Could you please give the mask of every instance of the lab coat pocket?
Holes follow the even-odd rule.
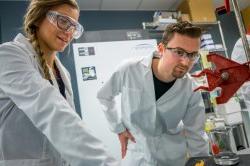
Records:
[[[55,165],[55,163],[50,159],[17,159],[13,160],[4,160],[0,161],[0,165],[7,166],[62,166],[60,165]]]
[[[47,163],[49,166],[48,161],[51,165],[56,166],[70,166],[70,164],[65,161],[67,160],[64,160],[61,156],[61,155],[54,147],[49,141],[46,136],[45,138],[44,136],[44,141],[43,154],[43,158],[45,158],[40,161],[43,161],[44,159],[45,164],[47,159]]]
[[[176,165],[180,166],[184,165],[185,162],[186,146],[185,138],[181,135],[176,135],[162,134],[161,136],[148,138],[147,143],[148,141],[149,148],[152,154],[157,161],[162,165]]]
[[[145,164],[147,163],[145,161],[143,152],[134,151],[128,150],[124,159],[122,159],[122,161],[121,166],[146,166],[150,166]]]

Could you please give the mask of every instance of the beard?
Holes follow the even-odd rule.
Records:
[[[172,74],[172,76],[176,78],[181,78],[189,71],[189,67],[188,66],[178,65],[173,69]]]

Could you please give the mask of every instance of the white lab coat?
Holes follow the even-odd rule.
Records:
[[[208,146],[206,134],[203,130],[205,119],[205,110],[200,92],[193,92],[193,85],[189,75],[185,75],[184,78],[177,79],[173,86],[162,96],[156,102],[151,65],[152,61],[152,56],[142,58],[129,60],[125,62],[113,73],[111,77],[98,92],[97,97],[103,106],[104,112],[110,125],[111,130],[116,133],[120,133],[127,128],[135,138],[137,143],[129,142],[126,156],[122,163],[125,166],[183,166],[185,163],[185,159],[187,152],[191,156],[197,156],[208,155]],[[119,118],[118,109],[116,108],[114,98],[121,93],[121,118]]]
[[[67,101],[60,93],[55,79],[52,75],[53,86],[46,80],[42,77],[43,73],[39,65],[37,55],[32,46],[23,35],[18,34],[14,41],[0,45],[0,166],[64,166],[68,165],[75,166],[111,166],[118,165],[114,159],[108,156],[101,142],[92,135],[90,131],[74,110],[73,97],[69,74],[57,58],[56,63],[61,74],[65,87]]]
[[[244,49],[243,46],[241,38],[239,38],[236,43],[234,47],[231,55],[231,59],[241,64],[247,62],[246,54]],[[238,91],[239,96],[243,99],[246,104],[248,110],[250,110],[250,82],[248,81],[249,82],[245,82]],[[249,45],[250,43],[250,35],[246,35]]]

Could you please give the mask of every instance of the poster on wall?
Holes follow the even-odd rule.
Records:
[[[83,81],[92,80],[96,80],[97,79],[96,74],[95,66],[92,66],[88,67],[83,67],[82,70],[82,75]]]
[[[113,156],[117,158],[121,158],[120,147],[118,136],[110,131],[108,123],[102,111],[102,107],[96,98],[97,92],[103,85],[111,75],[119,64],[122,61],[129,58],[135,58],[141,56],[150,56],[156,49],[157,42],[153,39],[146,40],[138,40],[120,41],[106,42],[84,43],[77,43],[73,44],[74,59],[75,65],[76,74],[79,97],[80,104],[82,117],[85,122],[92,131],[94,135],[104,142],[107,149]],[[117,109],[120,105],[119,95],[116,100],[117,102]]]

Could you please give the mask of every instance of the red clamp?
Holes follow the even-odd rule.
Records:
[[[220,87],[221,89],[220,96],[216,97],[216,100],[217,104],[222,104],[227,102],[236,92],[243,84],[245,82],[250,80],[250,71],[249,66],[250,62],[244,63],[245,64],[240,64],[215,53],[214,53],[207,55],[207,60],[215,65],[215,69],[205,69],[198,74],[196,75],[191,75],[194,77],[199,77],[205,75],[206,75],[207,79],[208,87],[202,86],[199,87],[194,90],[195,91],[202,89],[202,90],[211,91],[215,89],[216,87]]]

